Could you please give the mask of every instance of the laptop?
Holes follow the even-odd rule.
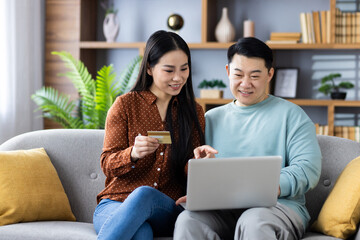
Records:
[[[188,164],[187,202],[181,205],[186,209],[192,211],[204,210],[231,209],[258,207],[267,207],[274,206],[277,201],[280,173],[282,161],[282,156],[259,156],[255,157],[216,158],[198,159],[190,159]]]

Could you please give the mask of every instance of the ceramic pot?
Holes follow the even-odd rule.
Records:
[[[200,98],[223,98],[223,90],[211,89],[201,89],[200,92]]]
[[[222,15],[220,20],[217,25],[215,29],[215,36],[217,41],[219,42],[223,42],[225,43],[233,41],[235,37],[235,31],[234,27],[230,21],[228,17],[228,10],[227,8],[223,8],[222,11]]]
[[[119,24],[117,23],[116,14],[112,13],[110,13],[106,15],[106,16],[103,23],[103,31],[107,42],[115,42],[119,32]]]
[[[344,100],[346,97],[346,92],[331,92],[331,99]]]

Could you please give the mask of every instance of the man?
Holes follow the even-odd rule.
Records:
[[[245,239],[256,240],[267,239],[299,239],[303,236],[310,217],[305,206],[305,193],[316,186],[320,176],[321,166],[321,154],[316,135],[314,124],[300,107],[280,98],[267,94],[267,87],[274,74],[272,51],[266,44],[255,38],[242,38],[228,49],[228,62],[226,69],[230,82],[230,87],[235,100],[228,104],[211,110],[206,113],[206,128],[205,132],[206,144],[194,150],[195,158],[212,157],[217,153],[219,157],[280,155],[283,159],[278,195],[278,202],[276,206],[272,207],[211,211],[200,211],[196,212],[184,211],[178,217],[174,233],[174,240],[193,239]],[[186,200],[186,196],[179,199],[177,203]]]

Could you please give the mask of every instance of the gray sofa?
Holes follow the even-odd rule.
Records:
[[[0,145],[0,151],[3,151],[44,147],[57,171],[69,199],[73,212],[78,222],[51,221],[19,223],[0,227],[0,240],[36,240],[49,239],[53,240],[60,239],[69,240],[74,239],[89,240],[96,239],[96,234],[92,225],[92,215],[96,206],[96,195],[104,186],[105,177],[101,170],[99,160],[100,155],[103,142],[104,130],[73,130],[57,129],[55,130],[44,130],[26,133],[13,138]],[[318,136],[319,141],[323,156],[322,172],[319,184],[315,189],[307,193],[307,205],[313,220],[316,219],[321,207],[334,184],[337,177],[349,161],[360,155],[360,144],[346,139],[326,136]],[[311,240],[320,239],[318,240],[335,239],[331,237],[325,236],[318,233],[307,232],[304,239]],[[358,232],[353,238],[357,240],[360,240],[360,233]]]

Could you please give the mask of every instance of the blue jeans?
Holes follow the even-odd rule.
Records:
[[[124,240],[128,239],[141,240],[153,239],[153,236],[171,236],[173,233],[174,225],[177,217],[184,209],[180,206],[176,206],[174,200],[154,188],[146,186],[142,186],[134,190],[123,203],[108,199],[102,199],[95,210],[93,218],[94,228],[98,235],[97,240]]]

